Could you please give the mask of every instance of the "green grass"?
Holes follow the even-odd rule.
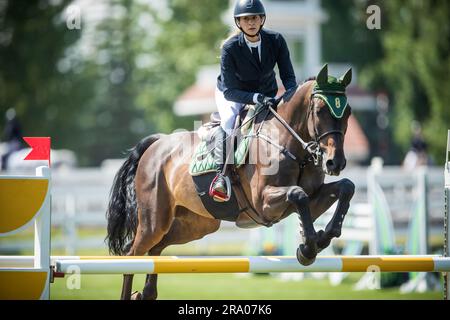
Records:
[[[340,285],[335,287],[331,286],[327,280],[307,279],[300,281],[285,281],[269,275],[248,275],[244,276],[233,274],[163,274],[158,277],[158,299],[167,300],[209,300],[213,299],[236,300],[264,300],[268,299],[299,300],[334,299],[349,299],[353,300],[370,299],[442,299],[442,292],[434,292],[401,294],[397,288],[377,290],[354,291],[352,287],[362,274],[353,274]],[[63,279],[55,279],[55,283],[51,287],[51,299],[62,300],[67,299],[106,300],[119,298],[122,284],[122,275],[109,276],[105,275],[82,275],[81,280],[81,288],[77,290],[70,290],[66,288],[66,281],[71,280],[67,276]],[[142,291],[145,275],[135,275],[133,285],[133,290]]]

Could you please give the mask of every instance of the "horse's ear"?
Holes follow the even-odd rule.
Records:
[[[349,68],[345,74],[339,79],[342,82],[340,83],[346,87],[351,83],[352,77],[352,68]]]
[[[328,83],[328,64],[325,64],[321,69],[316,77],[316,80],[319,85]]]

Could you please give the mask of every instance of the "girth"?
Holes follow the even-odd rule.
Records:
[[[243,212],[247,214],[247,216],[251,219],[256,223],[267,227],[271,227],[271,226],[276,223],[280,220],[270,221],[261,216],[252,205],[247,196],[243,187],[241,183],[240,177],[238,173],[234,167],[230,171],[230,177],[232,182],[233,188],[239,207],[241,213]]]

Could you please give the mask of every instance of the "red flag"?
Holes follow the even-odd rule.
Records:
[[[50,158],[50,154],[51,138],[49,137],[23,137],[24,140],[32,149],[28,155],[23,159],[26,160],[48,160],[49,168],[51,164]]]

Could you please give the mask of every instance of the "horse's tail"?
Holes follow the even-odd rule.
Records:
[[[116,175],[110,193],[110,200],[106,214],[107,220],[107,236],[105,240],[108,245],[110,253],[114,255],[122,255],[126,253],[127,249],[125,245],[132,242],[137,228],[137,207],[134,180],[139,161],[148,147],[160,138],[160,135],[156,134],[142,139],[135,147],[131,149],[128,157],[119,170]]]

